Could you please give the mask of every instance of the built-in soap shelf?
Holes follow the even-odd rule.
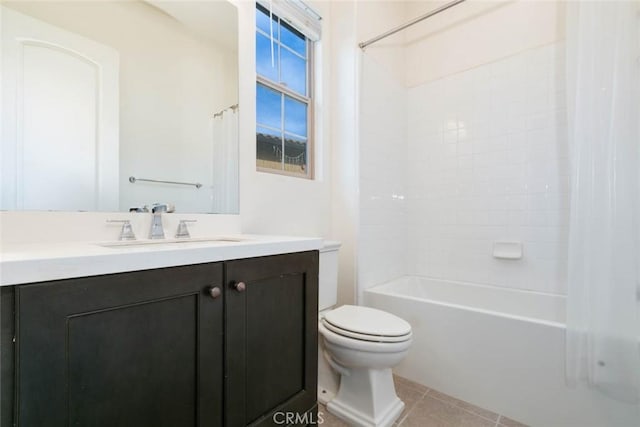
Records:
[[[493,244],[493,249],[492,253],[493,257],[498,259],[513,260],[517,260],[522,258],[523,254],[523,247],[522,242],[516,241],[495,241]]]

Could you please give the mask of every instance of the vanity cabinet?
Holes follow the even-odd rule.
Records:
[[[276,425],[272,416],[277,412],[314,413],[316,401],[318,252],[306,252],[38,283],[4,288],[2,295],[3,337],[3,399],[2,427],[9,418],[4,409],[8,386],[14,398],[13,422],[18,426],[168,426],[230,427]],[[5,351],[12,335],[16,337],[13,355]],[[12,363],[15,381],[6,382],[6,371]],[[15,317],[6,316],[11,307],[15,307]]]

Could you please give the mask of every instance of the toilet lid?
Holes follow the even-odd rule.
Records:
[[[358,335],[364,335],[374,337],[392,337],[403,338],[400,340],[406,340],[411,331],[411,327],[409,323],[402,319],[392,314],[376,309],[360,306],[344,305],[329,312],[325,315],[323,320],[327,326],[334,326],[329,328],[335,332],[348,336],[339,330]]]

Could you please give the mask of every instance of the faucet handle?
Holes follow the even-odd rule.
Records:
[[[119,240],[125,240],[129,241],[132,240],[136,240],[136,237],[134,233],[131,225],[130,220],[107,220],[107,223],[122,223],[122,226],[119,237]]]
[[[176,238],[190,238],[190,234],[188,230],[187,223],[193,223],[198,221],[196,220],[180,220],[175,237]]]

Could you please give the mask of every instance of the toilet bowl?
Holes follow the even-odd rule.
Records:
[[[336,394],[327,404],[327,409],[352,425],[368,427],[390,426],[397,420],[405,405],[396,395],[391,371],[406,355],[411,344],[411,327],[406,321],[386,312],[366,307],[345,305],[324,314],[319,323],[319,331],[323,339],[323,353],[319,357],[324,357],[333,370],[340,375],[339,387]]]

